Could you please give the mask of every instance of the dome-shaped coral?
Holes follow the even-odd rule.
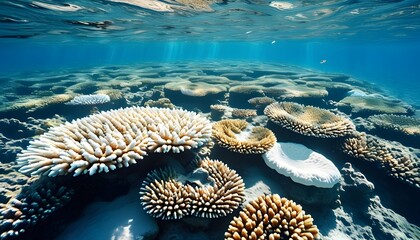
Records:
[[[225,235],[225,240],[258,239],[303,239],[310,240],[319,238],[319,233],[317,226],[313,224],[312,216],[304,213],[301,206],[292,201],[275,194],[276,195],[261,196],[256,200],[251,202],[240,212],[239,217],[234,217]]]
[[[351,133],[355,130],[354,124],[348,119],[337,115],[327,110],[309,106],[305,106],[297,103],[289,102],[283,102],[279,103],[275,103],[271,104],[265,108],[264,112],[270,120],[280,125],[285,128],[303,135],[325,138],[333,138],[347,135]]]
[[[250,154],[260,154],[266,152],[273,147],[276,142],[276,138],[273,132],[267,128],[261,127],[254,127],[243,120],[234,120],[230,119],[220,121],[213,124],[213,136],[216,140],[219,145],[232,151],[241,153]]]
[[[142,204],[144,208],[151,216],[162,219],[177,219],[189,215],[206,218],[216,218],[224,216],[234,211],[244,201],[244,184],[242,178],[233,170],[228,168],[226,164],[216,160],[205,159],[200,161],[196,170],[186,176],[176,173],[174,170],[168,169],[150,172],[143,183],[140,192]]]
[[[371,162],[375,162],[391,176],[399,180],[407,183],[420,189],[420,160],[416,155],[412,154],[402,145],[396,146],[392,143],[377,137],[368,134],[356,132],[354,135],[348,138],[343,142],[342,147],[343,151],[349,155],[358,158]]]
[[[20,171],[24,173],[39,174],[48,174],[49,177],[71,173],[75,176],[88,173],[92,175],[98,172],[107,172],[116,168],[127,167],[145,156],[149,152],[170,152],[178,153],[187,149],[198,148],[211,139],[211,124],[206,118],[195,113],[183,110],[132,107],[128,108],[103,112],[60,125],[52,128],[37,139],[31,141],[29,147],[18,155],[17,161],[21,166]]]
[[[291,178],[295,182],[305,185],[326,188],[331,188],[340,181],[341,175],[336,166],[328,159],[322,155],[300,144],[283,142],[281,143],[276,143],[274,147],[262,155],[266,164],[281,174]]]

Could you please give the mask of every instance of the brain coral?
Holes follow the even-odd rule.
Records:
[[[266,152],[273,147],[276,142],[276,138],[273,132],[266,128],[262,127],[254,127],[243,120],[235,119],[229,119],[217,122],[213,124],[213,136],[217,141],[219,145],[232,151],[241,153],[250,154],[260,154]]]
[[[234,211],[241,203],[244,199],[244,184],[242,179],[235,171],[228,168],[226,164],[216,160],[204,159],[198,163],[198,168],[187,176],[176,173],[174,170],[167,168],[163,170],[156,170],[149,173],[140,190],[141,202],[144,208],[151,216],[165,220],[170,219],[178,219],[190,215],[206,218],[216,218],[224,216]]]
[[[283,142],[281,143],[276,143],[274,147],[262,155],[266,164],[281,174],[290,177],[295,182],[305,185],[326,188],[331,188],[340,181],[341,175],[338,169],[332,162],[322,155],[300,144]]]
[[[289,102],[283,102],[279,103],[275,103],[271,104],[265,108],[264,112],[270,120],[280,125],[285,128],[303,135],[325,138],[333,138],[347,135],[351,133],[355,130],[354,124],[348,119],[334,114],[327,110],[309,106],[305,106],[297,103]]]
[[[278,239],[291,239],[306,240],[319,239],[319,232],[317,226],[313,224],[313,219],[303,211],[301,206],[292,201],[275,194],[276,195],[261,196],[256,200],[251,202],[239,213],[239,217],[235,217],[230,223],[229,227],[225,235],[225,240],[258,239],[267,239],[271,240]]]
[[[396,146],[392,143],[371,135],[363,133],[355,133],[354,135],[346,139],[342,145],[343,151],[349,155],[358,158],[371,162],[378,163],[382,169],[384,169],[391,176],[410,185],[420,188],[420,160],[415,154],[410,154],[409,150],[406,150],[404,146]]]
[[[92,175],[98,172],[107,172],[116,168],[127,167],[145,156],[149,152],[170,152],[178,153],[187,149],[198,148],[211,139],[211,124],[206,118],[193,112],[182,110],[136,107],[107,111],[96,114],[54,127],[38,138],[30,142],[30,146],[18,155],[17,162],[21,167],[20,171],[24,173],[39,174],[46,174],[51,177],[71,173],[75,176],[88,173]]]

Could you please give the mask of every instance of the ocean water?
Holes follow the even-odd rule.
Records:
[[[0,239],[327,239],[336,240],[359,239],[420,239],[420,113],[420,4],[414,0],[349,1],[181,0],[10,1],[0,2]]]

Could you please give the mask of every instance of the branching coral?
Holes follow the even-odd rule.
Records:
[[[325,138],[333,138],[347,135],[351,133],[355,130],[354,124],[347,118],[334,114],[327,110],[309,106],[305,106],[300,104],[289,102],[283,102],[279,103],[275,103],[271,104],[265,108],[264,112],[270,120],[280,125],[285,128],[303,135]]]
[[[276,142],[276,138],[273,133],[269,129],[262,127],[254,127],[243,120],[231,120],[224,120],[217,122],[213,124],[213,136],[216,140],[219,145],[232,151],[241,153],[250,154],[260,154],[266,152],[273,147]]]
[[[354,135],[346,139],[342,145],[342,148],[344,152],[351,156],[379,164],[389,175],[399,180],[407,183],[420,189],[420,159],[416,156],[404,151],[403,146],[399,149],[391,144],[391,143],[377,137],[363,133],[355,133]]]
[[[223,163],[216,160],[205,159],[199,162],[197,169],[187,176],[182,175],[169,168],[162,170],[156,170],[149,173],[140,190],[141,202],[145,210],[153,217],[163,219],[178,219],[188,215],[192,215],[205,218],[216,218],[224,216],[234,211],[240,205],[244,198],[244,184],[242,179],[235,171],[230,169]]]
[[[48,217],[69,202],[74,194],[74,190],[64,186],[59,186],[53,183],[46,181],[38,180],[37,184],[30,187],[26,186],[19,189],[19,193],[12,198],[5,204],[1,203],[0,206],[0,239],[14,238],[18,237],[26,231],[34,226],[39,222]]]
[[[240,212],[239,217],[234,217],[225,235],[225,240],[258,239],[279,239],[293,239],[306,240],[319,239],[319,232],[317,226],[313,224],[313,220],[311,216],[303,211],[301,206],[292,201],[275,194],[276,195],[261,196],[256,200],[251,202]]]
[[[98,172],[107,172],[114,169],[128,166],[143,158],[149,152],[170,152],[178,153],[187,149],[198,148],[211,139],[211,124],[207,119],[193,112],[182,110],[132,107],[128,108],[103,112],[60,125],[52,128],[37,139],[31,141],[29,147],[18,155],[17,162],[22,166],[20,171],[24,173],[39,174],[46,174],[50,176],[62,175],[71,173],[75,176],[88,173],[92,175]]]

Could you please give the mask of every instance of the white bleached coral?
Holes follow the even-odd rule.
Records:
[[[340,181],[341,174],[340,173],[333,163],[322,155],[300,144],[281,142],[283,143],[276,143],[273,148],[264,154],[263,155],[264,160],[267,165],[281,174],[290,177],[295,182],[305,185],[326,188],[331,188]]]
[[[94,105],[101,104],[109,102],[111,100],[109,96],[105,94],[94,94],[92,95],[83,95],[77,96],[70,101],[64,104],[68,105]]]
[[[54,176],[71,173],[75,176],[88,173],[92,175],[98,172],[107,172],[114,169],[128,166],[143,158],[149,152],[171,152],[178,153],[187,149],[198,148],[211,139],[211,124],[206,118],[193,112],[182,110],[136,107],[129,108],[107,111],[69,122],[53,128],[38,138],[30,142],[30,146],[18,155],[17,162],[21,166],[20,171],[24,173],[31,173],[32,175],[43,174]]]

